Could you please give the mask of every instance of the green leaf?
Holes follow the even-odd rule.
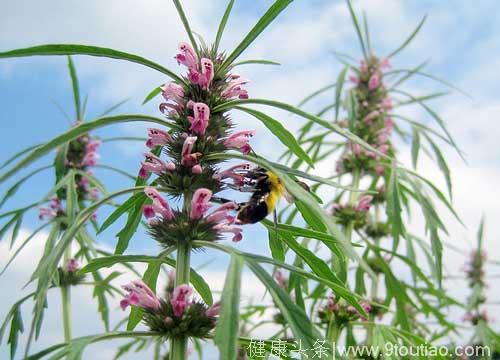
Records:
[[[319,282],[324,285],[328,286],[333,292],[342,297],[350,304],[357,308],[359,307],[358,298],[356,294],[352,293],[346,288],[345,288],[343,283],[334,283],[327,279],[320,277],[315,274],[293,265],[281,262],[274,259],[249,253],[242,252],[230,247],[211,242],[195,241],[195,245],[203,246],[220,250],[229,254],[236,254],[242,257],[247,261],[248,260],[271,265],[288,270],[292,273],[297,274],[300,278],[309,279]],[[360,312],[363,312],[362,308]]]
[[[297,107],[301,107],[302,106],[309,101],[319,95],[331,89],[336,87],[336,83],[334,83],[325,86],[315,91],[303,99],[297,106]]]
[[[85,55],[111,58],[128,61],[140,64],[158,71],[183,84],[184,80],[173,72],[167,69],[162,66],[142,57],[135,55],[112,49],[100,47],[74,44],[47,44],[26,48],[13,50],[0,53],[0,58],[13,58],[18,57],[41,56],[64,55]]]
[[[68,141],[70,141],[92,130],[114,124],[128,122],[150,122],[160,124],[169,127],[173,126],[171,124],[162,119],[145,115],[119,115],[108,117],[100,118],[93,121],[85,122],[77,126],[72,128],[65,133],[56,137],[42,145],[38,146],[20,161],[12,168],[0,176],[0,184],[20,170],[54,149]]]
[[[220,314],[216,325],[214,341],[219,350],[219,357],[221,360],[228,359],[232,359],[236,358],[237,350],[237,343],[239,332],[239,311],[240,299],[241,277],[243,266],[243,261],[241,257],[233,255],[228,269],[224,286],[221,297],[221,305]]]
[[[200,53],[198,47],[198,45],[195,39],[187,18],[184,12],[181,4],[179,0],[173,0],[173,2],[176,8],[180,18],[183,24],[192,46],[198,56],[199,57],[200,57]]]
[[[276,229],[272,228],[272,229],[268,227],[268,235],[269,247],[273,258],[279,261],[284,262],[285,260],[285,251],[281,242],[277,235]]]
[[[335,98],[335,120],[337,123],[338,119],[341,100],[342,90],[345,81],[345,77],[348,70],[347,66],[346,68],[343,68],[339,75],[337,79],[336,85]]]
[[[101,117],[105,116],[109,114],[124,104],[130,100],[131,99],[125,99],[115,104],[107,109],[98,116]]]
[[[0,169],[3,169],[4,168],[14,161],[18,159],[17,158],[34,149],[38,147],[43,144],[36,144],[21,150],[13,155],[3,163],[0,167]]]
[[[30,234],[16,250],[4,267],[1,271],[0,276],[5,272],[10,265],[15,259],[22,250],[38,233],[46,227],[52,223],[48,222],[40,226],[30,233]]]
[[[300,340],[304,349],[313,349],[316,340],[321,339],[321,335],[314,326],[313,322],[308,318],[305,312],[290,299],[290,297],[273,279],[258,263],[247,259],[246,262],[249,267],[252,271],[267,288],[276,305],[280,310],[283,317],[293,333],[296,340]],[[312,350],[309,351],[312,355]]]
[[[412,142],[411,151],[413,168],[415,169],[417,168],[418,158],[420,147],[420,135],[418,130],[416,127],[412,127],[413,131]]]
[[[478,230],[477,237],[478,244],[477,247],[477,251],[480,253],[482,249],[483,241],[484,228],[485,224],[485,219],[483,214]]]
[[[162,85],[155,88],[149,93],[148,94],[145,98],[142,103],[142,105],[144,105],[161,93],[161,87],[164,85]]]
[[[139,204],[143,204],[146,199],[145,194],[141,192],[135,194],[130,197],[111,213],[102,224],[97,233],[98,234],[102,232],[115,222],[119,218],[124,214],[128,212]]]
[[[234,0],[230,0],[226,8],[222,18],[219,25],[216,36],[214,44],[214,47],[216,51],[218,50],[222,36],[234,3]]]
[[[427,17],[427,15],[425,15],[420,22],[416,28],[404,42],[396,49],[387,56],[389,58],[394,56],[404,49],[413,39],[418,33],[423,25]]]
[[[72,59],[71,56],[67,56],[68,62],[68,67],[71,79],[74,100],[76,120],[83,121],[81,104],[80,101],[80,95],[79,84],[77,75],[75,67]]]
[[[118,240],[115,250],[115,254],[123,254],[128,247],[129,242],[132,237],[136,232],[141,220],[143,212],[143,206],[147,199],[147,198],[143,192],[141,192],[142,197],[141,195],[135,203],[134,207],[128,211],[128,216],[127,221],[125,225],[121,231],[117,234]]]
[[[19,180],[6,191],[4,197],[1,199],[0,204],[0,209],[5,203],[5,202],[15,194],[24,182],[30,179],[35,175],[41,172],[50,168],[52,168],[52,165],[48,165],[37,169],[31,172],[27,175]]]
[[[429,143],[436,157],[437,163],[445,179],[448,191],[449,197],[451,200],[452,196],[452,184],[450,172],[449,168],[445,159],[438,146],[434,143],[430,137],[424,134],[424,135]]]
[[[393,251],[396,251],[399,240],[399,236],[404,235],[405,229],[403,221],[401,215],[402,210],[401,205],[399,185],[397,168],[393,167],[390,174],[389,182],[387,190],[387,202],[386,211],[388,218],[391,222],[392,234],[394,238],[394,243]]]
[[[347,0],[347,4],[349,9],[349,12],[355,28],[364,58],[368,60],[368,55],[365,44],[363,38],[360,26],[350,0]]]
[[[259,20],[257,23],[250,31],[241,42],[228,56],[225,60],[221,67],[223,69],[227,68],[233,63],[235,59],[239,57],[248,46],[257,38],[278,15],[294,0],[276,0],[274,3]]]
[[[268,60],[256,59],[254,60],[247,60],[234,63],[233,64],[232,66],[234,67],[242,65],[252,64],[269,65],[273,65],[280,66],[281,64],[277,62]]]
[[[234,108],[247,113],[253,116],[264,124],[284,145],[298,157],[314,168],[314,164],[306,152],[302,148],[298,143],[294,136],[278,121],[263,113],[259,111],[248,108],[238,106]]]

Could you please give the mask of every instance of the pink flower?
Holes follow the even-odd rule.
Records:
[[[199,219],[203,217],[208,209],[211,207],[210,200],[212,193],[209,189],[201,188],[196,190],[193,196],[191,203],[190,218],[193,219]]]
[[[99,155],[94,151],[90,152],[88,152],[85,154],[81,165],[85,167],[88,166],[93,166],[97,165],[97,160],[99,159]]]
[[[391,129],[386,127],[385,127],[378,131],[377,138],[379,144],[383,144],[387,142],[390,138],[391,133]]]
[[[370,124],[376,117],[380,115],[380,112],[378,110],[374,110],[367,114],[363,120],[366,124]]]
[[[376,89],[380,86],[381,82],[379,73],[375,73],[371,75],[371,76],[368,83],[368,88],[371,92],[372,91]]]
[[[183,145],[181,155],[182,153],[182,159],[181,164],[185,166],[191,166],[191,167],[197,164],[198,163],[198,159],[202,154],[198,152],[196,153],[192,153],[192,151],[195,141],[196,143],[197,137],[195,136],[191,137],[187,136],[185,140]]]
[[[192,167],[192,173],[195,174],[201,174],[203,171],[203,167],[202,169],[201,165],[197,164]]]
[[[362,148],[359,144],[355,143],[350,143],[350,148],[353,154],[356,156],[360,155],[362,152]]]
[[[198,67],[198,59],[196,54],[194,50],[188,43],[183,42],[179,44],[179,49],[180,53],[175,56],[175,58],[179,64],[185,65],[189,69],[197,69]]]
[[[152,153],[145,153],[145,161],[141,162],[142,166],[139,175],[140,177],[145,178],[152,172],[158,175],[162,173],[167,171],[171,171],[175,169],[175,164],[171,163],[167,163],[163,162],[160,158]]]
[[[231,135],[224,141],[224,145],[228,148],[232,148],[237,149],[244,154],[248,154],[251,150],[251,146],[249,144],[249,139],[256,134],[255,130],[246,130],[242,131],[236,132]]]
[[[241,86],[249,82],[249,80],[241,77],[237,74],[230,74],[226,89],[221,93],[221,96],[226,99],[234,98],[247,99],[248,97],[248,92],[244,89],[241,88]]]
[[[80,265],[78,260],[75,258],[71,258],[67,260],[66,265],[66,270],[71,273],[76,272],[78,269]]]
[[[56,212],[62,210],[62,207],[60,199],[56,196],[53,196],[50,201],[50,205],[49,205],[51,209],[55,210]]]
[[[389,145],[385,144],[384,145],[380,145],[377,150],[383,154],[386,155],[388,153],[389,149]]]
[[[171,220],[174,216],[174,215],[168,203],[154,187],[147,187],[144,191],[147,197],[149,197],[153,202],[151,206],[146,205],[144,209],[144,215],[148,218],[155,216],[158,212],[165,220]]]
[[[96,152],[101,143],[101,141],[96,139],[93,139],[86,144],[85,149],[85,150],[87,153],[92,152]]]
[[[148,131],[148,139],[146,143],[146,146],[150,148],[154,148],[156,146],[161,146],[165,145],[172,140],[172,136],[167,132],[156,128],[149,128]]]
[[[137,306],[148,310],[157,311],[161,308],[161,303],[151,289],[141,280],[136,280],[131,283],[121,287],[129,293],[121,300],[120,305],[123,310],[130,305]]]
[[[207,221],[212,222],[218,222],[225,221],[233,223],[232,222],[234,221],[232,217],[229,216],[228,211],[235,210],[239,207],[233,202],[228,202],[226,203],[225,203],[219,207],[206,217]]]
[[[372,307],[370,303],[368,301],[364,300],[360,302],[360,304],[363,309],[366,313],[370,313],[372,311]]]
[[[38,216],[40,220],[44,220],[46,219],[50,220],[56,217],[57,216],[57,212],[54,210],[50,208],[46,208],[43,207],[39,208],[39,212]]]
[[[232,241],[234,242],[238,242],[242,240],[243,239],[242,230],[242,229],[236,226],[227,224],[225,223],[220,223],[214,227],[215,230],[220,233],[232,233],[233,235]]]
[[[94,200],[98,200],[99,196],[99,189],[94,187],[88,190],[88,195],[90,199]]]
[[[192,104],[194,115],[194,117],[188,116],[188,120],[190,121],[191,125],[190,130],[194,133],[201,135],[204,134],[208,125],[210,114],[210,108],[205,104],[200,102]]]
[[[390,117],[386,117],[384,120],[384,127],[390,130],[391,132],[394,126],[394,123],[392,119]]]
[[[277,270],[274,276],[277,282],[282,288],[286,289],[287,287],[287,281],[282,271],[281,270]]]
[[[211,60],[207,58],[202,58],[201,61],[201,74],[200,74],[198,79],[198,83],[202,88],[207,89],[210,85],[213,79],[214,75],[214,68],[213,64]]]
[[[383,176],[385,171],[385,169],[383,165],[379,165],[375,166],[375,171],[378,175]]]
[[[360,71],[363,73],[367,73],[368,71],[368,67],[365,61],[363,60],[361,60],[360,63]]]
[[[175,316],[180,317],[182,316],[186,308],[190,306],[191,302],[189,298],[193,291],[191,287],[187,284],[183,284],[176,287],[173,292],[172,297],[170,300],[173,310]]]
[[[360,80],[359,81],[359,77],[355,75],[351,75],[350,74],[349,79],[353,84],[358,85]]]
[[[213,178],[219,181],[221,181],[228,178],[233,180],[233,185],[237,186],[239,187],[244,185],[245,177],[244,175],[238,173],[237,170],[242,170],[244,171],[250,169],[251,165],[250,163],[241,163],[243,164],[238,164],[231,167],[214,175]]]
[[[219,315],[221,305],[220,302],[216,302],[206,311],[206,315],[209,317],[215,317]]]
[[[356,211],[361,212],[366,212],[370,209],[371,205],[371,201],[373,200],[373,196],[369,195],[364,195],[360,197],[357,205],[355,208]]]
[[[386,110],[387,111],[392,109],[393,107],[392,99],[388,98],[384,98],[386,99],[383,99],[380,105],[382,109]]]
[[[161,87],[162,93],[163,98],[168,101],[173,101],[179,105],[182,105],[184,101],[184,90],[182,86],[172,82],[170,82]]]
[[[391,67],[391,66],[389,58],[385,58],[380,61],[380,66],[379,64],[380,69],[392,68]]]

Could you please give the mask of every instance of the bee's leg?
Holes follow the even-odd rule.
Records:
[[[231,184],[227,184],[227,187],[234,190],[241,192],[253,192],[255,191],[255,187],[245,186],[236,186]]]
[[[232,202],[234,201],[229,199],[218,197],[211,197],[211,201],[222,204],[229,203],[227,202]],[[236,203],[237,207],[237,211],[238,210],[243,206],[247,204],[247,202],[244,202],[240,203]]]

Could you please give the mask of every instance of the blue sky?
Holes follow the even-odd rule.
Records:
[[[472,101],[456,93],[432,104],[447,122],[452,133],[467,155],[467,166],[453,152],[447,151],[455,184],[455,205],[467,225],[465,229],[449,219],[451,234],[449,241],[467,250],[482,212],[489,219],[486,236],[487,248],[494,254],[496,234],[500,231],[498,201],[494,195],[500,180],[498,139],[500,131],[497,125],[500,103],[497,95],[500,91],[500,14],[496,0],[465,1],[431,1],[361,0],[355,2],[356,9],[366,9],[372,32],[372,40],[377,53],[386,54],[396,47],[427,13],[428,20],[415,42],[394,61],[394,67],[409,68],[429,59],[428,72],[438,75],[464,89],[474,97]],[[163,64],[174,71],[183,71],[173,60],[177,42],[187,39],[171,2],[152,0],[138,2],[132,1],[53,1],[43,4],[22,0],[4,4],[0,16],[0,51],[46,43],[77,43],[105,46],[138,54]],[[334,80],[341,67],[331,54],[334,50],[359,56],[356,38],[343,1],[296,0],[248,51],[241,59],[263,58],[280,61],[281,67],[248,66],[240,71],[253,82],[249,86],[250,96],[275,99],[295,103],[312,91]],[[17,151],[34,143],[45,141],[65,131],[69,125],[51,100],[57,101],[73,118],[73,108],[65,57],[34,58],[0,60],[0,161]],[[133,64],[97,58],[75,57],[75,63],[79,74],[82,93],[89,93],[88,119],[94,119],[106,108],[125,98],[131,99],[116,113],[144,113],[157,115],[157,100],[141,107],[142,98],[154,87],[166,80],[160,74]],[[225,49],[233,48],[272,2],[268,1],[237,1],[222,44]],[[207,39],[212,38],[226,1],[185,1],[186,10],[194,29]],[[132,172],[136,171],[144,148],[142,144],[112,144],[102,146],[102,162]],[[282,147],[263,127],[239,113],[235,118],[240,128],[256,128],[258,133],[253,143],[256,151],[274,160]],[[48,172],[29,182],[4,209],[19,207],[41,197],[54,181]],[[6,306],[21,294],[19,281],[26,280],[27,272],[22,259],[0,280],[3,286],[13,287],[0,306],[0,316],[7,310]],[[238,246],[247,251],[267,252],[267,241],[264,233],[256,227],[245,232],[245,240]],[[104,137],[124,135],[142,136],[146,127],[135,123],[106,129],[97,133]],[[157,246],[140,232],[132,241],[129,252],[154,252]],[[110,190],[119,189],[130,184],[123,178],[102,170],[99,174]],[[421,94],[443,89],[432,82],[420,80],[411,83],[409,89]],[[59,341],[58,314],[54,312],[47,318],[50,340]],[[273,110],[272,115],[282,120],[291,131],[300,127],[301,120]],[[420,173],[441,182],[436,168],[428,160],[420,163]],[[450,253],[446,264],[453,272],[463,262],[463,258]],[[217,283],[223,282],[223,262],[209,268]],[[110,246],[114,245],[115,227],[104,233],[101,240]],[[39,225],[35,215],[24,222],[27,231]],[[409,160],[408,149],[400,143],[402,160]],[[81,333],[98,330],[93,323],[81,329]],[[1,263],[7,258],[6,247],[2,245],[0,256]],[[418,117],[423,115],[419,109],[410,108],[408,113]],[[52,159],[46,156],[39,164],[48,164]],[[492,297],[500,292],[492,286]],[[204,256],[196,259],[199,264],[206,260]],[[416,228],[422,221],[417,218],[414,222]],[[0,194],[9,186],[1,185]],[[6,349],[3,345],[0,351],[0,358]],[[105,213],[100,211],[99,218],[104,219]]]

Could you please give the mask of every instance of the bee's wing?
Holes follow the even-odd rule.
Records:
[[[283,192],[283,196],[289,204],[291,204],[295,201],[295,197],[284,187]],[[302,188],[308,192],[310,192],[310,189],[308,185],[302,181],[296,180],[296,183],[302,187]]]
[[[290,204],[294,203],[295,199],[293,195],[285,188],[283,190],[283,196],[288,203]]]

